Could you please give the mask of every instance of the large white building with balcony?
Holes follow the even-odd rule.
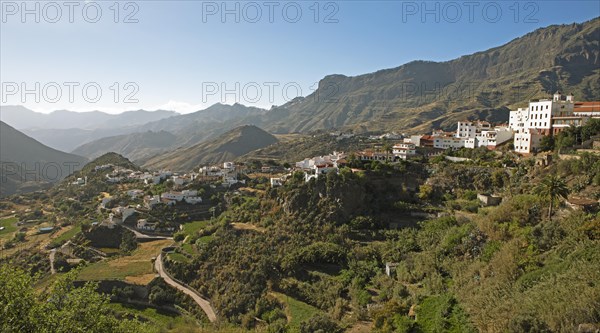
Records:
[[[562,96],[560,92],[554,94],[552,99],[541,99],[531,100],[527,108],[520,108],[514,111],[510,111],[509,122],[509,128],[515,132],[513,144],[515,152],[526,154],[533,152],[539,147],[543,136],[553,135],[569,125],[566,124],[554,126],[554,120],[563,117],[573,116],[574,106],[574,100],[573,95]]]

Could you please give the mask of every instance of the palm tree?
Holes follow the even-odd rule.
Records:
[[[568,198],[569,190],[564,180],[556,175],[545,177],[542,181],[535,189],[536,194],[544,198],[548,198],[550,202],[549,205],[549,209],[548,218],[550,219],[552,215],[553,204],[556,199],[563,198]]]

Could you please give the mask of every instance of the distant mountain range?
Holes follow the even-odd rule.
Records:
[[[65,151],[71,151],[83,143],[110,136],[133,133],[138,131],[138,126],[154,121],[175,116],[180,114],[173,111],[149,111],[141,110],[124,112],[120,114],[110,114],[98,111],[86,112],[77,112],[62,110],[56,111],[46,114],[33,111],[21,106],[0,106],[0,120],[45,144],[53,148]]]
[[[8,195],[21,192],[26,192],[46,187],[61,180],[72,172],[81,169],[87,162],[87,158],[62,152],[48,147],[8,125],[0,120],[0,178],[0,196]]]
[[[600,100],[600,17],[581,24],[557,25],[539,29],[501,46],[446,62],[415,61],[398,67],[358,76],[331,75],[322,79],[317,90],[309,96],[297,98],[283,105],[266,110],[237,104],[231,106],[218,104],[194,113],[151,120],[147,114],[141,114],[138,126],[121,127],[121,122],[111,121],[112,126],[96,128],[26,130],[25,132],[47,144],[93,157],[101,155],[109,149],[135,160],[148,160],[154,155],[177,150],[181,151],[212,139],[232,129],[245,124],[255,125],[271,133],[278,134],[334,129],[353,131],[357,133],[391,131],[423,133],[435,128],[454,129],[458,120],[475,118],[498,122],[507,121],[509,110],[526,104],[529,99],[547,97],[558,90],[574,94],[577,100]],[[75,149],[74,142],[85,145]]]
[[[99,111],[83,112],[76,112],[64,110],[59,110],[46,114],[33,111],[21,106],[0,106],[0,120],[19,130],[24,129],[70,129],[75,128],[93,130],[93,129],[141,125],[152,121],[179,115],[177,112],[160,110],[154,111],[139,110],[135,111],[128,111],[118,114],[111,114]]]
[[[255,150],[267,147],[278,142],[277,138],[261,129],[255,126],[248,125],[241,126],[219,136],[215,139],[197,144],[190,147],[180,148],[168,153],[161,154],[144,162],[144,167],[152,169],[160,169],[164,168],[176,171],[189,171],[195,169],[203,165],[210,165],[235,160],[236,158]]]

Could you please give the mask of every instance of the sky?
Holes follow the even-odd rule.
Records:
[[[151,110],[164,109],[186,113],[200,110],[218,102],[229,104],[236,103],[265,108],[282,104],[296,97],[310,95],[324,76],[334,74],[353,76],[399,66],[414,60],[445,61],[504,44],[538,28],[554,24],[580,23],[600,16],[600,1],[282,1],[64,1],[2,1],[0,9],[0,57],[1,105],[22,105],[39,112],[65,109],[76,111],[100,110],[111,113],[141,109]]]

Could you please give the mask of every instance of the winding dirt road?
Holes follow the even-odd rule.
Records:
[[[166,272],[163,266],[162,257],[162,253],[155,259],[155,270],[164,280],[168,284],[188,295],[199,305],[206,314],[208,318],[211,322],[215,322],[217,319],[216,315],[209,301],[206,300],[199,296],[196,292],[189,288],[177,282],[170,277]]]

